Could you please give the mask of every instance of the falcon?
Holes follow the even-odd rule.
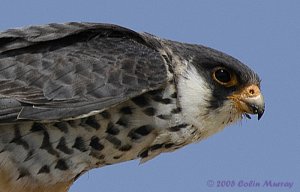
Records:
[[[0,34],[0,192],[7,192],[65,192],[76,179],[88,170],[130,160],[139,159],[143,163],[164,152],[170,152],[213,135],[229,125],[253,114],[261,118],[264,112],[264,101],[260,88],[260,80],[257,74],[235,58],[213,49],[200,45],[189,44],[163,39],[147,33],[140,33],[116,25],[92,23],[75,23],[53,24],[8,30]]]

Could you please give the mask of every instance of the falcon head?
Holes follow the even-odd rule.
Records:
[[[228,55],[221,52],[204,46],[183,44],[173,47],[173,51],[178,55],[177,61],[175,65],[175,73],[178,79],[178,87],[179,101],[186,119],[203,132],[206,132],[208,136],[222,129],[227,125],[246,117],[250,118],[250,114],[256,114],[260,120],[264,112],[265,107],[263,95],[260,90],[260,80],[257,74],[248,67],[236,59]]]

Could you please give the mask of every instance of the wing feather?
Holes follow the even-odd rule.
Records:
[[[35,26],[23,29],[9,30],[0,34],[0,122],[12,122],[18,120],[35,120],[52,121],[80,117],[100,111],[148,91],[153,90],[165,85],[167,76],[164,60],[152,43],[148,43],[141,34],[124,28],[113,25],[84,23],[70,23],[66,24],[51,24],[44,26]]]

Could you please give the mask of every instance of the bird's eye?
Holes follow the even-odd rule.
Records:
[[[225,68],[221,67],[218,67],[213,70],[212,76],[214,80],[220,84],[225,86],[228,87],[235,85],[237,82],[235,74],[231,73],[230,71]]]
[[[216,80],[222,83],[228,83],[231,79],[231,75],[227,70],[223,69],[219,69],[215,71],[214,74]]]

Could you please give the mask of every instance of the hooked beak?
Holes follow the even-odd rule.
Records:
[[[228,97],[229,98],[233,100],[235,104],[237,109],[243,113],[248,117],[250,116],[247,114],[257,114],[258,118],[258,120],[260,120],[265,110],[265,105],[263,96],[260,91],[259,87],[256,85],[251,85],[245,87],[241,90],[235,93]]]

